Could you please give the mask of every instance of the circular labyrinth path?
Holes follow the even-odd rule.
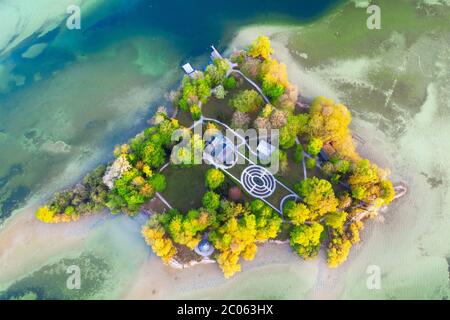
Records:
[[[274,177],[269,171],[262,167],[257,165],[253,165],[244,169],[241,175],[241,182],[247,192],[251,194],[252,196],[260,198],[264,198],[268,197],[273,194],[276,188],[276,182]]]

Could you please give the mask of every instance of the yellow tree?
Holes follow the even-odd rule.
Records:
[[[47,223],[51,223],[54,222],[54,217],[55,219],[56,212],[52,210],[47,206],[45,206],[38,209],[35,214],[37,218],[38,219],[43,222]]]
[[[250,47],[249,51],[249,55],[254,58],[260,57],[264,59],[269,59],[271,54],[273,53],[273,49],[271,47],[270,41],[268,37],[266,36],[259,36],[252,44]]]
[[[153,216],[148,222],[142,229],[142,234],[147,244],[151,246],[154,253],[162,259],[164,263],[168,263],[175,255],[178,252],[173,243],[167,236],[165,231],[163,227],[158,220],[158,216]]]
[[[309,121],[307,128],[307,132],[311,138],[319,138],[326,144],[334,148],[337,153],[343,157],[353,160],[358,160],[359,156],[356,152],[351,133],[348,127],[351,121],[351,116],[347,107],[342,104],[335,104],[333,100],[323,97],[317,97],[311,104]]]
[[[294,186],[295,191],[298,193],[302,200],[308,207],[312,211],[318,215],[321,216],[331,212],[335,212],[339,203],[339,202],[335,196],[331,183],[326,180],[313,177],[314,178],[309,178]]]

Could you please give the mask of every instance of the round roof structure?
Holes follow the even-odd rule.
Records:
[[[206,239],[202,239],[197,245],[194,250],[196,253],[202,256],[207,257],[211,255],[213,253],[214,249],[214,248],[210,242]]]

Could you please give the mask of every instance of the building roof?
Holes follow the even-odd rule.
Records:
[[[214,248],[211,244],[207,239],[202,239],[197,245],[194,249],[195,252],[200,255],[204,257],[208,257],[209,256],[214,252]]]
[[[194,72],[194,70],[192,66],[191,67],[190,63],[187,63],[182,66],[182,67],[184,71],[188,74],[190,74]]]

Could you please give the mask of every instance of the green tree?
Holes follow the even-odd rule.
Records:
[[[347,218],[347,212],[343,211],[339,211],[328,214],[325,219],[325,224],[330,227],[334,229],[342,229]]]
[[[256,241],[260,242],[264,242],[277,236],[281,228],[282,220],[279,214],[275,212],[272,208],[258,199],[251,201],[250,208],[251,212],[255,215],[257,232],[256,237]]]
[[[310,158],[308,156],[305,160],[305,164],[308,170],[309,168],[310,170],[315,168],[317,163],[317,161],[315,157],[314,158]]]
[[[327,213],[336,211],[338,205],[338,201],[335,196],[331,183],[326,180],[320,179],[316,177],[312,177],[304,180],[294,186],[294,189],[303,200],[310,210],[316,213],[321,217]]]
[[[323,141],[317,138],[311,138],[307,146],[307,152],[313,156],[314,156],[318,155],[321,150],[323,146]]]
[[[282,95],[283,95],[285,89],[282,85],[274,82],[266,81],[268,80],[263,80],[262,85],[262,89],[264,93],[271,101],[275,101],[276,100]]]
[[[247,90],[241,91],[235,95],[230,101],[231,106],[238,111],[247,113],[256,111],[264,105],[264,101],[257,91],[253,90]]]
[[[312,221],[316,219],[317,215],[316,213],[310,211],[306,205],[302,203],[297,203],[293,200],[289,201],[285,204],[283,212],[289,219],[294,225],[301,225],[305,223],[307,221]]]
[[[207,188],[208,187],[212,190],[213,190],[219,187],[224,181],[225,176],[224,176],[223,172],[218,169],[209,169],[206,173],[205,180]]]
[[[226,90],[231,90],[236,89],[238,84],[237,83],[236,79],[232,76],[228,76],[230,77],[225,78],[223,82],[223,85]]]
[[[294,226],[290,236],[290,242],[291,246],[297,254],[301,257],[305,259],[309,259],[313,258],[317,256],[320,249],[320,238],[324,228],[321,224],[317,223],[313,223],[310,225],[300,225]]]
[[[302,162],[303,156],[303,146],[301,144],[297,144],[296,147],[294,155],[294,161],[299,164],[300,163]]]
[[[198,104],[193,104],[190,108],[189,110],[193,120],[199,120],[202,114],[201,111],[201,109]]]
[[[220,204],[220,195],[212,191],[209,191],[205,193],[202,199],[202,203],[204,207],[210,210],[216,210],[219,208]]]

